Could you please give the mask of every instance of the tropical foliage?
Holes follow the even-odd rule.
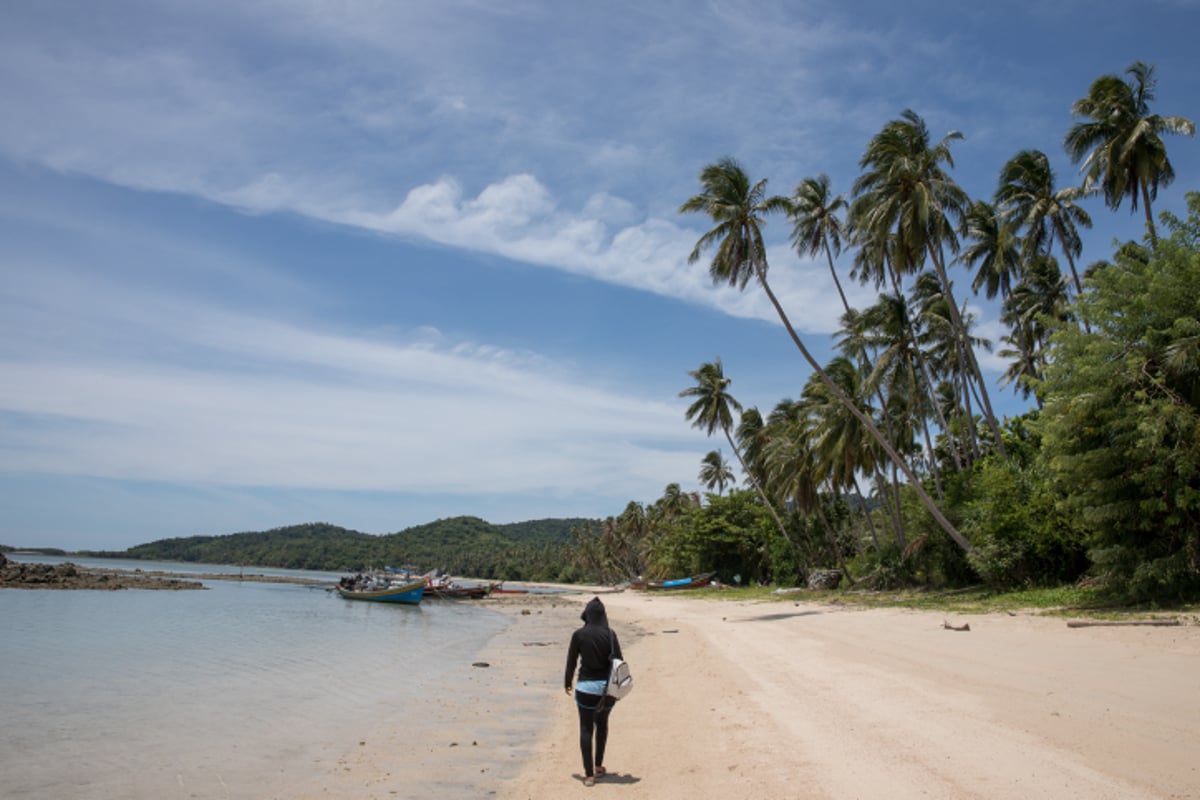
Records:
[[[1047,153],[1027,146],[998,168],[996,189],[990,198],[973,198],[953,179],[955,131],[936,139],[918,114],[906,109],[867,142],[849,195],[836,194],[827,175],[802,179],[790,197],[775,196],[731,157],[702,168],[699,193],[682,203],[680,213],[702,213],[713,223],[688,256],[692,264],[708,251],[713,282],[764,293],[812,372],[798,399],[782,399],[765,415],[734,400],[720,359],[693,369],[686,419],[709,434],[722,433],[752,491],[724,491],[729,481],[721,451],[709,452],[699,474],[709,494],[680,504],[677,484],[648,507],[636,502],[597,529],[576,531],[586,569],[610,580],[716,570],[727,580],[794,583],[816,568],[839,568],[852,582],[878,585],[986,583],[995,586],[1053,585],[1088,578],[1131,600],[1176,599],[1200,593],[1200,200],[1193,194],[1187,220],[1160,215],[1168,234],[1160,242],[1149,205],[1175,176],[1162,135],[1195,133],[1190,119],[1153,113],[1154,69],[1138,61],[1121,77],[1103,76],[1074,105],[1064,154],[1083,167],[1081,186],[1060,186]],[[772,289],[764,231],[772,216],[786,217],[795,253],[827,265],[844,311],[833,360],[818,364]],[[994,346],[978,335],[968,304],[972,291],[1000,304],[999,355],[1010,363],[1000,382],[1031,402],[1031,410],[1010,420],[997,417],[977,354]],[[1127,199],[1147,213],[1146,243],[1123,243],[1110,258],[1083,269],[1083,232],[1094,224],[1084,205],[1095,196],[1115,210]],[[874,286],[879,299],[865,308],[853,308],[843,287],[846,278]],[[970,277],[960,286],[950,278],[954,268]]]

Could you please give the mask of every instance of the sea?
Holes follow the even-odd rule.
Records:
[[[317,784],[338,770],[354,770],[344,754],[403,721],[404,747],[421,748],[447,728],[444,714],[459,714],[454,724],[469,733],[471,709],[455,708],[454,699],[478,688],[477,654],[513,620],[475,601],[425,602],[416,606],[345,601],[325,586],[228,580],[204,580],[205,590],[48,590],[0,589],[0,796],[8,800],[122,798],[281,798],[309,773]],[[506,767],[483,758],[484,767],[439,775],[436,757],[406,777],[404,790],[381,795],[423,797],[449,791],[460,797],[487,797]],[[14,555],[16,561],[183,573],[240,573],[242,567],[23,555]],[[518,760],[540,724],[531,714],[515,714],[487,732],[508,739],[495,750]],[[245,568],[246,573],[338,580],[340,574]],[[366,789],[353,796],[374,797]]]

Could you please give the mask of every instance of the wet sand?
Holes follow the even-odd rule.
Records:
[[[479,652],[466,686],[458,679],[430,680],[421,705],[406,712],[421,716],[417,737],[401,717],[364,721],[361,737],[352,742],[331,742],[319,763],[297,766],[297,779],[273,786],[268,796],[280,800],[314,800],[318,798],[377,800],[431,796],[461,798],[494,797],[502,786],[518,778],[525,766],[541,757],[539,750],[555,709],[553,699],[562,695],[561,685],[566,646],[581,609],[575,595],[508,595],[481,601],[453,601],[508,614],[511,623]]]

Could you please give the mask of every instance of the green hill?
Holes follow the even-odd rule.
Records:
[[[487,579],[565,581],[578,580],[570,531],[591,521],[583,519],[544,519],[496,526],[476,517],[464,516],[435,521],[386,535],[372,535],[322,522],[294,525],[265,531],[164,539],[138,545],[121,552],[86,552],[92,556],[223,564],[233,564],[333,571],[352,571],[405,564]]]

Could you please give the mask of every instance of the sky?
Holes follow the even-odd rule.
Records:
[[[685,420],[689,372],[720,357],[736,400],[764,411],[799,393],[810,373],[759,289],[713,288],[703,263],[686,263],[706,220],[677,212],[706,164],[731,155],[781,195],[807,177],[828,173],[836,192],[850,192],[866,142],[906,108],[921,114],[935,140],[955,129],[953,177],[974,197],[990,198],[1002,163],[1022,148],[1046,151],[1062,187],[1080,179],[1061,147],[1073,103],[1095,78],[1142,60],[1157,66],[1156,112],[1200,119],[1197,0],[1009,2],[560,2],[240,0],[14,1],[0,9],[0,536],[0,544],[110,550],[168,537],[223,534],[322,520],[376,535],[462,514],[502,523],[550,517],[610,517],[632,502],[652,503],[671,482],[696,492],[702,455],[728,446]],[[828,360],[841,306],[825,264],[790,250],[786,220],[767,222],[772,287],[819,360]],[[1095,227],[1085,235],[1083,263],[1109,257],[1113,239],[1141,238],[1141,216],[1088,202]],[[1183,213],[1185,191],[1200,189],[1200,141],[1174,136],[1166,141],[1177,176],[1153,207]],[[1018,414],[1028,405],[997,383],[1005,363],[981,353],[999,413]],[[999,341],[995,304],[973,298],[978,334]],[[874,289],[849,284],[852,304],[873,303]]]

